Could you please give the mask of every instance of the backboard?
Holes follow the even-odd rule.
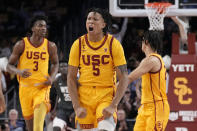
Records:
[[[143,17],[147,16],[146,11],[144,7],[144,5],[150,2],[159,2],[163,1],[167,2],[172,3],[172,6],[170,8],[168,14],[167,12],[167,16],[197,16],[197,0],[108,0],[110,1],[109,6],[111,15],[115,17]]]

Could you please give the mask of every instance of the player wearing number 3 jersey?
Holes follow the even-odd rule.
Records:
[[[68,77],[68,87],[71,98],[76,115],[76,122],[79,129],[90,129],[97,128],[100,130],[114,131],[116,124],[116,109],[118,104],[124,93],[127,86],[127,72],[126,63],[124,55],[123,49],[119,41],[109,34],[106,34],[109,24],[108,12],[104,10],[94,8],[89,10],[87,15],[86,26],[88,33],[82,36],[74,42],[71,49],[69,58]],[[116,91],[116,73],[117,73],[119,84]],[[78,68],[80,76],[77,83],[77,76]]]
[[[32,33],[31,37],[26,37],[21,40],[17,42],[9,59],[8,65],[7,66],[7,70],[11,73],[17,74],[17,78],[19,83],[19,94],[22,111],[24,117],[26,122],[27,127],[29,131],[43,131],[43,127],[45,115],[49,111],[50,107],[49,98],[49,93],[51,85],[55,78],[56,74],[58,71],[59,61],[58,63],[57,49],[55,43],[48,41],[45,37],[47,30],[47,26],[46,24],[47,20],[45,16],[36,16],[31,21],[30,26]],[[51,69],[50,74],[48,74],[49,58],[51,62]],[[17,67],[16,69],[15,65],[18,61]]]

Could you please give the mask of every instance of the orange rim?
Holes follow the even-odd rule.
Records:
[[[166,8],[172,5],[171,3],[165,2],[155,2],[151,3],[145,4],[146,7],[157,8],[158,8],[162,7],[163,9],[163,7]]]

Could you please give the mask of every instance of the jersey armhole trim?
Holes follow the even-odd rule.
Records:
[[[23,50],[21,53],[21,56],[23,54],[25,50],[25,45],[26,47],[25,43],[25,39],[24,41],[25,38],[23,38],[22,41],[24,45]]]
[[[162,68],[162,64],[161,60],[158,56],[154,55],[150,55],[153,56],[154,56],[158,58],[159,59],[161,66],[160,64],[160,69],[158,71],[152,72],[150,72],[148,73],[155,74],[160,72]]]
[[[50,43],[48,39],[47,42],[47,49],[49,55],[49,45]]]
[[[80,62],[81,52],[81,36],[79,39],[79,64],[80,66]]]
[[[113,35],[110,41],[110,54],[112,58],[113,61],[112,47],[113,42],[114,38]]]

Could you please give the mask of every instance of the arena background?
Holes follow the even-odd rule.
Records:
[[[38,14],[43,14],[47,16],[49,20],[48,25],[48,40],[56,42],[58,49],[59,59],[62,61],[68,61],[68,57],[70,48],[75,39],[86,33],[85,24],[85,15],[87,8],[96,7],[107,9],[109,10],[109,0],[31,0],[33,1],[25,0],[0,0],[0,57],[9,57],[15,43],[23,37],[27,35],[29,22],[31,17]],[[172,131],[195,131],[195,126],[197,123],[197,105],[195,101],[197,99],[196,92],[197,94],[196,81],[197,76],[196,65],[197,60],[196,53],[196,47],[195,47],[197,32],[197,16],[186,16],[189,22],[188,37],[188,46],[182,47],[184,51],[188,52],[188,54],[179,54],[179,38],[178,34],[179,32],[178,27],[168,16],[164,20],[164,26],[163,43],[161,46],[161,55],[163,56],[167,55],[171,57],[171,65],[169,71],[170,81],[169,79],[168,93],[171,109],[171,113],[169,123],[167,130]],[[128,67],[130,71],[134,69],[144,56],[144,55],[141,51],[141,38],[143,34],[149,27],[149,22],[147,17],[117,16],[113,16],[113,24],[119,33],[124,27],[125,32],[122,38],[122,43],[128,63]],[[5,80],[2,80],[4,84],[4,94],[6,99],[7,107],[6,111],[0,115],[0,121],[8,120],[8,113],[10,109],[17,109],[19,112],[19,119],[23,120],[21,113],[20,105],[18,95],[18,84],[15,76],[4,72]],[[136,98],[135,83],[131,87],[130,93],[131,93],[130,99],[131,97],[132,110],[126,118],[127,121],[131,127],[134,125],[135,117],[137,113],[138,101]],[[138,1],[137,6],[134,0],[120,0],[121,4],[119,5],[121,9],[131,9],[142,8],[143,0]],[[197,1],[193,0],[180,0],[180,9],[197,9]],[[128,18],[128,21],[125,25],[125,18]]]

